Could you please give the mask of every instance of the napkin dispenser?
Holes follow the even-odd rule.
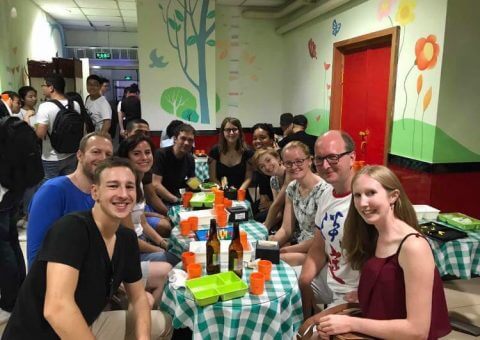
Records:
[[[261,240],[256,243],[255,259],[259,259],[257,258],[268,260],[272,262],[274,264],[279,264],[280,259],[280,255],[278,242],[274,241],[263,241]]]
[[[229,218],[229,222],[239,222],[248,221],[248,210],[246,207],[240,206],[231,206],[233,207],[228,207],[227,210],[230,213]]]

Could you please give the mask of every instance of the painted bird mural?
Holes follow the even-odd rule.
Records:
[[[159,68],[163,68],[167,66],[169,62],[165,62],[164,60],[164,56],[157,56],[157,49],[155,48],[150,52],[150,56],[151,64],[148,66],[151,68],[157,67]]]

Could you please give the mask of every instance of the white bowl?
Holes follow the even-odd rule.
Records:
[[[436,220],[440,211],[440,210],[435,208],[428,205],[413,205],[414,209],[416,213],[418,221],[419,220]]]

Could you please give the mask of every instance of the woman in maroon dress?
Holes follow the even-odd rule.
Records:
[[[451,331],[442,283],[439,273],[435,266],[433,255],[428,243],[419,232],[415,212],[398,179],[388,168],[381,166],[367,166],[357,173],[352,182],[352,202],[345,225],[343,243],[348,258],[353,268],[361,270],[361,276],[358,291],[358,297],[364,318],[359,318],[340,315],[329,315],[320,319],[317,329],[322,337],[349,332],[357,332],[377,338],[434,339],[444,336]]]

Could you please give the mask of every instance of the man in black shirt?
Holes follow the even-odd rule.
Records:
[[[194,141],[195,134],[195,130],[191,125],[183,124],[174,131],[174,145],[169,147],[163,148],[156,151],[153,168],[153,184],[157,193],[164,201],[173,204],[181,201],[179,189],[186,187],[186,180],[195,176],[195,164],[193,156],[191,152]]]
[[[314,148],[317,137],[306,133],[305,131],[307,127],[308,123],[307,118],[303,115],[297,115],[293,117],[293,133],[288,135],[280,141],[278,143],[279,147],[282,148],[287,144],[292,141],[299,141],[303,143],[309,147],[310,153],[312,155],[314,155]]]
[[[37,259],[34,263],[22,287],[14,309],[1,339],[52,339],[65,338],[94,339],[95,335],[90,327],[101,314],[109,299],[123,282],[132,307],[135,321],[135,335],[137,339],[150,339],[150,309],[141,279],[141,272],[137,239],[133,231],[120,226],[121,219],[129,215],[137,200],[136,191],[136,179],[134,170],[126,159],[112,158],[98,164],[95,171],[92,193],[95,203],[92,211],[72,213],[63,217],[55,223],[48,233]],[[120,319],[116,328],[125,330],[125,319]]]

